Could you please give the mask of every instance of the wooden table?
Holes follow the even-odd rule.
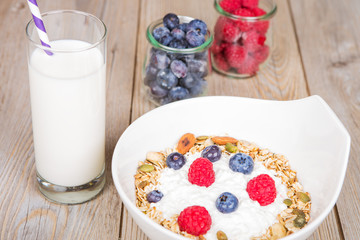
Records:
[[[140,93],[142,64],[146,48],[145,30],[148,24],[169,12],[196,17],[204,20],[212,27],[217,16],[213,6],[213,0],[38,0],[42,12],[58,9],[76,9],[92,13],[102,19],[109,29],[108,40],[106,141],[107,183],[104,190],[99,197],[85,204],[70,206],[53,204],[43,198],[39,192],[36,183],[26,54],[25,25],[31,16],[24,0],[0,0],[0,239],[100,239],[143,240],[147,238],[132,220],[121,202],[113,183],[110,170],[112,153],[119,137],[129,124],[146,112],[154,108]],[[360,40],[360,0],[339,1],[335,0],[277,0],[278,12],[274,20],[274,51],[267,67],[256,76],[246,80],[235,80],[226,78],[215,73],[209,79],[209,95],[226,95],[279,100],[297,99],[316,94],[324,98],[349,130],[352,138],[352,148],[346,178],[339,198],[336,205],[323,223],[310,239],[360,239]]]

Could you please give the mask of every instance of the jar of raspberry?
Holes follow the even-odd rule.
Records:
[[[277,7],[273,0],[215,0],[214,7],[220,15],[217,20],[214,30],[214,43],[211,49],[211,53],[213,66],[216,71],[230,77],[239,78],[243,78],[250,77],[256,74],[259,70],[266,62],[269,57],[272,43],[272,19],[277,11]]]
[[[150,24],[147,29],[146,36],[149,43],[148,49],[143,66],[143,92],[148,98],[152,102],[157,106],[184,99],[205,95],[207,87],[207,78],[211,72],[210,48],[214,38],[203,21],[185,16],[178,16],[170,12],[161,19]]]

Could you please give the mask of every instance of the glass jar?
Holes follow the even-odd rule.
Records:
[[[256,74],[262,66],[264,66],[270,54],[272,43],[272,18],[277,11],[277,7],[273,0],[259,0],[258,6],[246,6],[232,11],[232,13],[225,11],[221,5],[228,7],[224,4],[220,4],[222,0],[215,0],[214,4],[215,8],[220,15],[217,20],[214,30],[214,43],[211,49],[211,53],[213,66],[216,71],[227,76],[237,78],[243,78],[250,77]]]
[[[152,33],[155,28],[163,26],[163,21],[160,19],[150,24],[147,29],[146,35],[149,44],[142,71],[143,87],[142,89],[149,100],[158,106],[184,99],[205,95],[207,88],[207,82],[206,78],[211,74],[211,60],[209,50],[214,38],[209,30],[208,30],[203,44],[198,47],[193,48],[181,49],[172,48],[161,44],[153,37]],[[187,23],[195,18],[185,16],[178,16],[181,23]],[[175,74],[171,74],[175,67],[180,71]],[[176,61],[174,60],[179,60],[182,62]]]

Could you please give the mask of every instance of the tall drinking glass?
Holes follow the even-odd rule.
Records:
[[[43,47],[40,42],[33,19],[26,26],[28,61],[33,131],[37,179],[40,191],[50,200],[60,203],[73,204],[85,202],[95,197],[102,189],[105,183],[105,122],[106,50],[106,27],[103,22],[94,16],[87,13],[70,10],[61,10],[42,14],[50,41],[51,48]]]

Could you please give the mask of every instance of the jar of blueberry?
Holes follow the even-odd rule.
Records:
[[[206,23],[201,20],[185,16],[178,16],[172,13],[168,13],[164,18],[154,22],[147,28],[146,36],[149,43],[149,47],[145,59],[143,67],[143,80],[145,93],[154,104],[159,105],[163,105],[172,102],[188,98],[200,96],[206,94],[207,84],[207,78],[211,72],[211,66],[209,53],[209,49],[213,41],[213,37],[207,27]]]
[[[217,20],[214,31],[214,43],[211,49],[212,61],[215,71],[234,78],[243,78],[250,77],[256,74],[262,66],[264,66],[270,54],[272,42],[272,18],[277,11],[277,7],[273,0],[215,0],[214,7],[220,15]]]

